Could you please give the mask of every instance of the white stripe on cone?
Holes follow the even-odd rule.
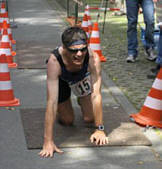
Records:
[[[99,32],[97,31],[92,31],[92,33],[91,37],[96,38],[100,37],[99,36]]]
[[[148,95],[144,103],[145,106],[156,110],[162,110],[162,100],[160,100],[153,98],[149,96]]]
[[[162,80],[157,78],[156,79],[153,84],[152,87],[159,90],[162,90]]]
[[[86,21],[82,21],[82,23],[81,27],[88,27],[88,22]]]
[[[3,35],[1,41],[2,42],[10,42],[9,39],[8,35]]]
[[[0,90],[11,90],[12,88],[12,86],[11,81],[0,81]]]
[[[6,54],[6,56],[10,56],[11,54],[11,49],[9,48],[0,48],[0,56],[2,54]]]
[[[5,8],[1,8],[1,12],[2,14],[6,12],[6,9]]]
[[[0,23],[3,23],[3,21],[7,21],[7,24],[9,24],[9,18],[0,18]]]
[[[100,44],[96,44],[90,43],[89,45],[92,50],[101,50],[101,48]]]
[[[8,66],[9,65],[5,63],[1,63],[0,66],[0,72],[4,73],[9,72]]]
[[[86,15],[89,16],[90,16],[89,12],[89,8],[86,7],[85,12]]]
[[[87,10],[85,10],[85,13],[88,17],[89,15],[89,11]]]
[[[91,26],[92,24],[92,23],[89,19],[88,21],[88,26]]]
[[[9,35],[10,34],[13,32],[11,32],[11,28],[8,28],[7,30]]]
[[[89,10],[89,6],[87,5],[85,9],[85,14],[87,15],[88,21],[88,26],[91,26],[92,24],[91,20],[89,19],[90,15]]]

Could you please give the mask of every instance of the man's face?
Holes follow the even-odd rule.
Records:
[[[70,59],[72,63],[79,66],[80,64],[81,66],[84,61],[84,59],[86,55],[88,49],[86,44],[81,44],[79,45],[74,45],[67,48],[66,48],[68,60],[70,61]]]

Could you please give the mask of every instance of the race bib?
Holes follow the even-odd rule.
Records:
[[[91,93],[91,88],[90,75],[86,76],[85,78],[78,82],[74,84],[70,85],[70,87],[73,92],[77,97],[81,97],[86,96]]]

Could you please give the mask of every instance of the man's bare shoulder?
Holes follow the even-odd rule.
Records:
[[[51,54],[48,60],[47,67],[47,69],[48,75],[52,74],[57,76],[60,75],[61,70],[60,65],[55,55],[53,54]]]
[[[51,64],[56,64],[58,62],[56,56],[53,54],[51,54],[48,60],[48,65]]]

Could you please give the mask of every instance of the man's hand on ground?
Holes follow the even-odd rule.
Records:
[[[104,132],[104,131],[97,130],[91,135],[90,139],[91,143],[95,143],[97,145],[103,145],[108,144],[108,138]]]
[[[42,157],[53,157],[54,152],[61,153],[63,153],[63,151],[56,147],[56,146],[53,142],[52,140],[52,142],[44,143],[43,148],[40,152],[39,155]]]

